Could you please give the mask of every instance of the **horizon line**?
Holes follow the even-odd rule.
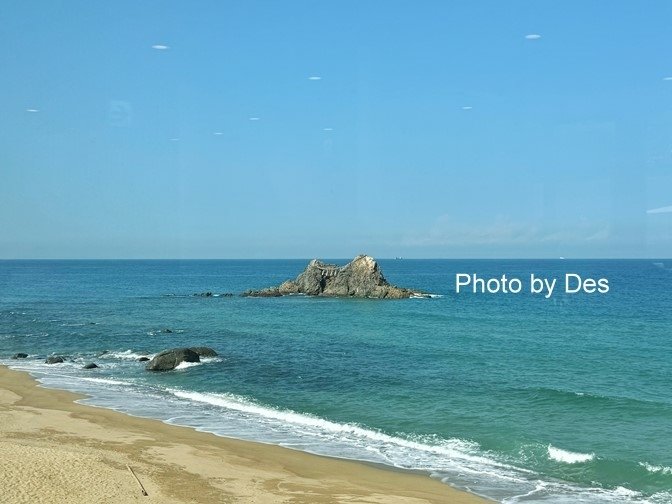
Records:
[[[94,258],[75,258],[71,257],[63,258],[18,258],[0,258],[0,261],[253,261],[276,260],[305,260],[320,259],[320,257],[267,257],[245,258],[241,257],[221,258],[214,257],[208,258],[158,258],[154,257],[148,258],[116,258],[112,257]],[[553,260],[562,261],[585,260],[672,260],[672,257],[559,257],[376,257],[370,256],[377,260],[490,260],[512,260],[516,261],[521,260]],[[350,257],[332,257],[322,256],[323,259],[344,260],[350,260]]]

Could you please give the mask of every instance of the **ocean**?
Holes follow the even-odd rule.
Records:
[[[589,503],[672,503],[672,260],[380,260],[378,261],[389,282],[435,294],[432,298],[393,300],[343,299],[304,297],[242,298],[239,292],[278,284],[299,274],[309,260],[70,261],[0,261],[0,363],[31,372],[46,386],[86,393],[85,403],[227,436],[271,443],[309,452],[388,465],[423,472],[450,485],[502,502]],[[455,273],[476,273],[482,277],[563,277],[566,272],[610,280],[608,294],[566,294],[558,289],[549,299],[522,290],[520,294],[455,293]],[[164,373],[150,373],[137,359],[175,346],[212,346],[220,356]],[[52,353],[70,357],[65,364],[47,365],[43,360]],[[30,354],[26,360],[9,359],[17,351]],[[236,296],[192,296],[205,291]],[[81,369],[88,362],[98,363],[98,370]]]

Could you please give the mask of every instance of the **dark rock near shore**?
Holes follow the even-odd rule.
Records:
[[[99,367],[97,364],[93,363],[88,363],[83,366],[83,369],[94,369]]]
[[[199,293],[195,293],[191,296],[198,297],[232,297],[235,295],[232,293],[219,293],[221,294],[214,293],[210,291],[206,291],[206,292]]]
[[[150,360],[150,358],[148,357],[143,356],[143,357],[138,358],[137,361],[140,362],[145,362]]]
[[[199,354],[188,348],[176,348],[174,349],[165,350],[159,353],[147,363],[146,370],[151,371],[168,371],[173,369],[183,362],[200,362]]]
[[[11,359],[24,359],[28,357],[28,355],[27,353],[23,353],[19,352],[21,353],[17,353],[12,356]]]
[[[164,328],[164,329],[160,331],[163,333],[173,333],[173,331],[172,330],[168,328]]]
[[[340,266],[324,263],[316,259],[312,260],[305,269],[296,279],[286,281],[280,285],[260,290],[251,290],[242,294],[243,296],[258,297],[274,297],[297,294],[332,297],[342,297],[400,299],[415,296],[424,296],[419,292],[391,285],[384,277],[376,261],[370,256],[360,255],[344,266]]]
[[[201,357],[214,357],[218,356],[218,353],[213,349],[209,347],[189,347],[189,351],[190,350],[196,353]]]
[[[50,356],[46,358],[45,363],[48,364],[53,364],[62,363],[64,362],[64,358],[60,356]]]
[[[205,292],[199,293],[194,293],[193,296],[198,297],[213,297],[213,293],[209,291]]]

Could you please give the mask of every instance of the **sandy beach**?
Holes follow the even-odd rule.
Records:
[[[360,463],[317,456],[275,446],[230,439],[103,409],[74,403],[82,396],[67,392],[42,388],[29,374],[0,367],[0,501],[16,503],[129,503],[133,502],[210,503],[242,502],[251,503],[477,503],[486,501],[470,494],[456,490],[427,476],[380,468]],[[128,467],[132,469],[149,495],[144,495]]]

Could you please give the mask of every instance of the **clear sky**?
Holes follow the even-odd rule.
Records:
[[[362,252],[381,257],[671,257],[672,248],[672,4],[668,1],[351,1],[58,1],[3,0],[0,20],[0,258],[223,258],[350,257]]]

